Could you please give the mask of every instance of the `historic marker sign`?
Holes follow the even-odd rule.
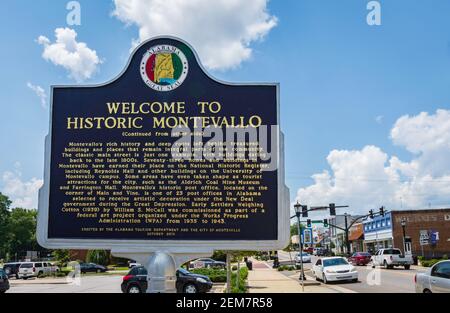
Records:
[[[289,197],[284,182],[282,138],[279,128],[279,86],[275,84],[229,84],[211,78],[202,67],[194,51],[185,43],[178,39],[165,37],[149,40],[136,49],[125,70],[117,79],[103,85],[89,86],[57,86],[52,88],[52,102],[50,132],[46,140],[45,186],[40,190],[38,235],[41,245],[51,248],[80,248],[161,247],[171,250],[181,248],[192,249],[200,245],[216,249],[269,249],[282,248],[288,240]]]

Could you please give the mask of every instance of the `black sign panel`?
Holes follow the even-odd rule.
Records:
[[[145,43],[136,50],[125,71],[115,81],[99,86],[68,86],[54,87],[52,94],[50,170],[48,217],[48,239],[126,239],[149,240],[276,240],[278,220],[278,170],[261,171],[261,160],[205,159],[204,146],[211,138],[201,137],[201,144],[192,142],[191,149],[178,149],[180,153],[193,152],[193,157],[180,159],[172,154],[173,148],[187,132],[175,134],[182,126],[192,130],[191,136],[198,135],[195,131],[210,126],[220,127],[225,134],[230,130],[259,130],[265,125],[269,126],[269,150],[277,154],[278,138],[270,138],[270,125],[278,125],[278,86],[274,84],[227,84],[211,78],[200,65],[194,52],[186,43],[172,38],[158,38]],[[258,151],[258,142],[249,139],[244,147],[248,155],[253,151]]]

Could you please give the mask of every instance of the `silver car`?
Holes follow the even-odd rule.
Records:
[[[447,261],[442,261],[436,264],[423,273],[416,274],[415,279],[415,288],[417,293],[450,293],[450,260],[445,260]]]

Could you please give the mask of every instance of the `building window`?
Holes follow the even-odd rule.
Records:
[[[385,227],[385,220],[382,220],[381,225],[383,227]]]
[[[391,224],[391,220],[389,219],[387,219],[387,226],[390,226]]]
[[[376,226],[378,228],[380,228],[381,224],[381,222],[379,221],[377,221]]]

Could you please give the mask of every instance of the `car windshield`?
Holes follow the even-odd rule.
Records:
[[[187,275],[192,274],[190,272],[185,269],[181,268],[177,271],[184,275]]]
[[[33,266],[33,264],[31,263],[25,263],[21,265],[21,268],[32,268]]]
[[[323,266],[326,267],[333,266],[344,265],[348,265],[348,262],[343,258],[337,258],[333,259],[323,260]]]
[[[370,253],[364,252],[360,253],[358,253],[362,256],[371,256]]]

